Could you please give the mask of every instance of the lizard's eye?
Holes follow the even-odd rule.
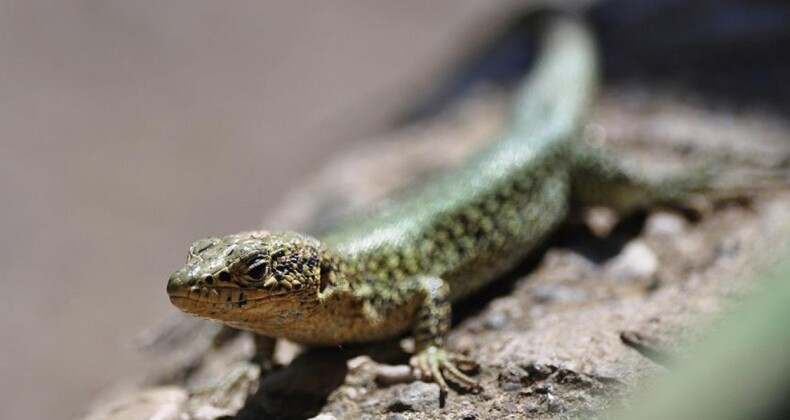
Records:
[[[260,281],[264,279],[268,273],[269,270],[267,262],[264,258],[258,257],[251,260],[248,264],[248,268],[246,274],[249,278],[256,281]]]

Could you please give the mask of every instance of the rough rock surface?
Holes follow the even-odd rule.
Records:
[[[476,356],[482,367],[478,377],[485,390],[478,395],[452,391],[444,408],[439,408],[437,386],[413,381],[406,367],[410,339],[366,346],[302,350],[293,345],[280,346],[276,359],[283,365],[261,376],[247,361],[252,353],[251,338],[243,333],[214,351],[206,339],[216,327],[203,321],[180,319],[159,329],[159,351],[152,351],[151,371],[128,381],[92,412],[106,418],[123,418],[124,413],[157,412],[176,418],[215,418],[236,413],[239,418],[444,418],[451,419],[548,418],[595,414],[628,396],[641,383],[665,372],[667,363],[683,356],[683,344],[693,342],[725,309],[754,287],[751,272],[777,257],[771,253],[790,233],[790,193],[771,185],[750,191],[752,200],[722,200],[696,216],[669,209],[655,209],[623,220],[595,209],[581,213],[547,243],[547,247],[488,290],[456,308],[456,322],[448,341],[451,348]],[[635,90],[604,93],[584,137],[587,142],[611,148],[646,167],[663,172],[713,156],[727,160],[732,167],[722,178],[747,179],[755,171],[786,171],[790,155],[790,127],[778,117],[742,110],[713,110],[686,97]],[[287,228],[318,232],[342,218],[375,206],[432,173],[460,162],[499,128],[506,111],[504,94],[489,94],[469,101],[433,122],[405,128],[372,142],[365,148],[329,161],[312,182],[298,189],[266,223],[266,229]],[[214,395],[207,384],[226,379],[235,368],[230,395]]]

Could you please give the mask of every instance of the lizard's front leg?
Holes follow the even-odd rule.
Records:
[[[276,339],[258,334],[254,334],[255,348],[256,353],[251,361],[261,366],[262,371],[266,372],[272,370],[274,367],[274,356],[276,345]]]
[[[448,390],[446,378],[476,392],[481,390],[480,384],[463,372],[476,370],[479,366],[475,361],[462,354],[452,352],[445,349],[445,337],[451,326],[451,309],[449,285],[443,279],[432,277],[421,277],[416,280],[423,297],[417,312],[413,328],[413,333],[415,340],[415,353],[410,362],[412,367],[419,370],[421,378],[432,379],[440,386],[440,403],[443,407]]]
[[[235,362],[225,374],[211,382],[200,386],[192,392],[191,406],[199,408],[204,403],[220,409],[233,411],[239,409],[233,405],[241,402],[256,389],[261,376],[274,368],[274,355],[276,340],[262,335],[254,334],[255,346],[255,354],[252,359]],[[225,326],[222,331],[215,338],[214,345],[218,347],[223,345],[228,339],[236,335],[238,331]],[[242,396],[241,401],[237,396]]]

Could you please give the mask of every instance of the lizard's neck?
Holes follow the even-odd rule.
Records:
[[[252,331],[270,337],[285,338],[298,343],[314,345],[332,345],[350,342],[368,341],[382,338],[380,329],[376,327],[380,319],[373,313],[366,297],[369,293],[365,293],[364,281],[354,269],[352,264],[342,258],[340,254],[326,247],[322,247],[319,260],[321,278],[318,293],[309,299],[298,295],[282,295],[264,302],[254,302],[246,308],[244,317],[225,322],[236,328]]]
[[[295,300],[267,305],[274,316],[255,317],[254,319],[267,319],[267,322],[239,328],[251,330],[270,337],[282,337],[298,343],[316,345],[334,345],[352,342],[365,342],[385,339],[406,331],[410,326],[419,301],[415,296],[397,296],[398,285],[390,283],[392,290],[386,293],[376,283],[374,278],[361,271],[355,261],[345,259],[343,255],[326,246],[321,251],[321,283],[318,299],[313,302]],[[389,326],[385,329],[380,328],[381,324]],[[397,304],[388,301],[392,299],[396,300]]]

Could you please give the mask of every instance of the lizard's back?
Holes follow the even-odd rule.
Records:
[[[485,284],[492,278],[510,268],[547,236],[567,215],[571,183],[568,167],[571,147],[582,147],[574,143],[590,97],[595,58],[590,47],[577,50],[547,46],[545,55],[517,95],[511,122],[500,137],[462,166],[439,177],[417,191],[377,213],[327,233],[321,240],[343,255],[360,278],[376,282],[406,281],[418,275],[439,276],[450,284],[452,301],[462,298]],[[579,44],[579,40],[558,37],[556,43]],[[581,32],[565,31],[565,37],[585,38]]]

